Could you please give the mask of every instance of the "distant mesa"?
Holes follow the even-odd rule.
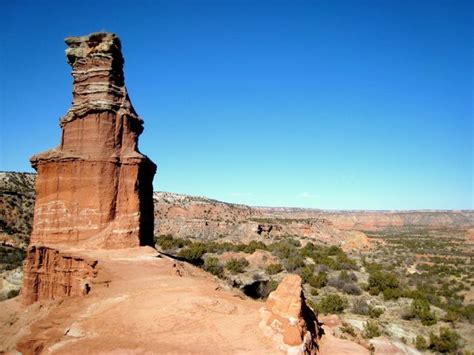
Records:
[[[86,36],[66,38],[68,63],[72,66],[73,86],[73,105],[60,121],[62,132],[61,142],[58,147],[32,157],[31,163],[38,173],[36,185],[36,202],[31,242],[51,244],[64,243],[88,248],[122,248],[153,244],[153,212],[152,183],[156,168],[155,164],[138,150],[138,138],[143,130],[143,122],[136,113],[129,98],[124,82],[123,59],[120,40],[115,34],[98,32]]]

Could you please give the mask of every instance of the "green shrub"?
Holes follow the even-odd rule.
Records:
[[[320,256],[316,254],[317,255],[313,255],[312,257],[315,263],[320,265],[324,265],[331,269],[336,270],[340,269],[340,268],[337,262],[332,258],[328,256]]]
[[[384,290],[383,289],[383,294],[384,300],[396,300],[401,297],[402,293],[401,289],[399,288],[388,288]]]
[[[368,321],[365,323],[364,328],[362,335],[364,338],[369,339],[380,336],[381,334],[381,332],[377,322],[368,320],[370,321]]]
[[[310,285],[311,286],[315,288],[320,288],[324,287],[327,283],[328,282],[328,278],[327,273],[323,272],[321,272],[316,275],[312,275],[309,280],[308,282]]]
[[[345,322],[344,321],[340,329],[343,333],[346,333],[354,337],[358,336],[354,328],[349,324]]]
[[[26,255],[23,250],[12,247],[4,246],[0,246],[0,265],[6,270],[11,270],[21,266]]]
[[[358,268],[356,261],[351,259],[344,253],[342,254],[338,254],[336,258],[337,268],[338,269],[353,270],[357,270]]]
[[[469,304],[469,305],[462,307],[459,310],[460,315],[467,320],[472,324],[474,324],[474,304]]]
[[[380,293],[380,289],[377,287],[369,287],[368,289],[368,293],[371,295],[376,296]]]
[[[422,324],[426,326],[430,326],[435,324],[437,323],[437,319],[436,315],[432,312],[427,312],[419,315],[420,320]]]
[[[334,246],[330,246],[327,251],[327,254],[331,256],[335,256],[338,255],[343,254],[345,255],[344,251],[338,246],[332,245]]]
[[[168,234],[166,235],[161,235],[157,237],[155,237],[155,244],[159,245],[163,251],[168,251],[176,249],[181,248],[191,243],[190,241],[179,238],[173,238],[172,235]]]
[[[244,252],[250,254],[254,253],[257,249],[264,250],[268,250],[267,245],[260,241],[251,240],[249,244],[239,244],[237,247],[237,251]]]
[[[206,251],[204,244],[199,242],[197,243],[192,243],[188,246],[180,250],[177,256],[193,264],[198,265],[202,265],[203,261],[202,262],[202,257]]]
[[[305,266],[304,260],[302,256],[298,255],[290,256],[290,257],[284,261],[285,265],[286,268],[288,272],[293,272],[297,270],[297,269]]]
[[[204,262],[203,269],[209,272],[218,277],[223,277],[224,273],[224,269],[223,267],[217,258],[213,257],[208,257],[210,258],[206,258]]]
[[[287,239],[274,243],[268,246],[268,249],[276,256],[281,259],[287,259],[291,257],[299,254],[298,251],[296,244],[292,239]]]
[[[357,276],[352,272],[349,273],[345,270],[341,270],[338,276],[338,279],[343,281],[350,282],[357,282]]]
[[[269,264],[266,268],[266,273],[270,275],[278,274],[279,273],[283,271],[283,268],[281,264],[277,263],[273,264]]]
[[[407,290],[403,293],[403,297],[407,298],[418,299],[425,299],[427,298],[425,293],[417,289],[418,290]]]
[[[365,260],[363,260],[363,265],[364,265],[366,269],[369,274],[373,273],[377,271],[382,271],[383,267],[383,265],[379,264],[374,262],[374,263],[365,262]]]
[[[455,353],[458,349],[460,345],[459,343],[461,338],[459,334],[447,327],[442,327],[439,331],[439,335],[436,335],[433,333],[430,334],[430,344],[429,348],[433,351],[443,353]]]
[[[417,350],[422,351],[427,350],[428,346],[428,344],[425,338],[426,337],[420,336],[422,335],[417,335],[416,339],[415,340],[415,346]]]
[[[249,263],[246,259],[242,258],[238,259],[232,259],[228,261],[225,265],[225,268],[231,272],[231,273],[235,274],[244,272],[245,268],[249,265]]]
[[[312,287],[311,290],[311,295],[316,296],[320,293],[319,292],[318,289]]]
[[[431,311],[429,303],[426,299],[414,299],[412,302],[411,308],[414,315],[419,318],[422,324],[428,326],[435,324],[436,324],[437,320],[436,315],[432,312]]]
[[[369,293],[372,295],[378,295],[380,291],[381,293],[389,289],[398,289],[400,285],[398,278],[395,274],[390,273],[379,270],[377,270],[370,273],[368,281],[369,289]],[[397,299],[401,295],[401,291],[400,290],[396,291],[388,291],[388,296],[391,297],[398,295]]]
[[[314,273],[314,267],[306,265],[298,270],[298,273],[302,278],[303,283],[309,283],[309,281],[313,275]]]
[[[348,304],[347,300],[343,297],[342,297],[337,294],[329,294],[322,298],[320,302],[318,303],[317,308],[318,312],[326,314],[338,314],[342,313]]]
[[[368,314],[370,317],[371,318],[378,318],[384,313],[384,309],[379,307],[368,306]]]

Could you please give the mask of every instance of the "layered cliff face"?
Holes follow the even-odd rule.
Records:
[[[69,253],[61,252],[57,250],[43,246],[32,246],[28,251],[24,271],[25,274],[23,282],[23,303],[28,304],[43,300],[51,300],[63,298],[69,296],[81,296],[89,293],[91,286],[91,280],[97,276],[97,260],[91,260]]]
[[[311,239],[332,245],[339,245],[346,250],[355,249],[365,250],[371,248],[371,244],[367,237],[362,232],[348,231],[342,231],[335,227],[322,216],[315,218],[302,218],[296,215],[290,217],[282,216],[277,212],[273,215],[264,214],[265,209],[243,205],[227,203],[206,198],[163,192],[154,192],[155,222],[155,235],[170,235],[181,238],[192,238],[200,240],[224,240],[237,243],[247,243],[256,240],[270,243],[276,239],[290,235],[299,238]]]
[[[138,151],[138,138],[143,130],[143,122],[137,115],[131,103],[124,82],[123,61],[120,39],[112,33],[95,33],[87,36],[66,38],[69,47],[66,52],[74,80],[72,106],[60,122],[62,136],[60,145],[56,148],[32,157],[31,161],[38,174],[36,184],[36,202],[31,242],[52,244],[59,243],[75,244],[90,247],[119,248],[153,244],[153,213],[152,182],[156,167],[154,163]]]

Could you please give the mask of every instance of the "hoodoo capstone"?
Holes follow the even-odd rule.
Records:
[[[58,147],[32,157],[31,163],[38,173],[36,188],[37,195],[31,243],[64,244],[86,248],[122,248],[153,244],[153,215],[152,182],[156,169],[155,164],[138,150],[138,138],[143,130],[143,122],[133,108],[124,83],[123,62],[120,39],[113,33],[94,33],[86,36],[66,38],[67,49],[66,54],[74,77],[72,106],[60,121],[62,132],[61,142]]]

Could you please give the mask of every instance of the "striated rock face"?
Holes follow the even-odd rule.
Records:
[[[72,106],[60,122],[62,133],[61,143],[58,147],[32,157],[31,163],[38,173],[36,184],[36,202],[31,242],[51,244],[58,243],[75,244],[87,247],[121,248],[153,244],[153,215],[152,182],[156,169],[155,164],[138,150],[138,138],[143,130],[143,122],[136,113],[131,103],[124,82],[123,61],[120,39],[112,33],[94,33],[88,36],[67,38],[66,42],[69,47],[66,52],[74,80]]]
[[[321,217],[315,218],[301,217],[298,212],[288,215],[278,209],[271,209],[272,213],[268,213],[268,209],[222,202],[203,197],[190,196],[165,192],[154,192],[155,206],[155,235],[163,235],[170,234],[176,237],[183,238],[191,237],[200,240],[224,240],[239,243],[247,243],[256,240],[270,243],[280,237],[291,235],[332,245],[338,245],[347,250],[352,248],[363,249],[371,249],[370,241],[361,232],[357,235],[349,235],[353,232],[342,231],[335,227],[328,221]]]
[[[33,246],[29,248],[24,268],[23,291],[23,304],[31,304],[37,301],[58,299],[69,296],[81,296],[90,292],[90,280],[95,278],[97,274],[96,268],[97,264],[97,260],[88,260],[82,257],[63,252],[44,246]]]
[[[302,281],[300,276],[293,273],[282,280],[277,289],[270,294],[266,302],[266,307],[262,310],[263,320],[261,325],[266,333],[280,343],[280,349],[290,354],[317,354],[317,341],[321,334],[320,327],[314,314],[306,304],[302,289]]]

